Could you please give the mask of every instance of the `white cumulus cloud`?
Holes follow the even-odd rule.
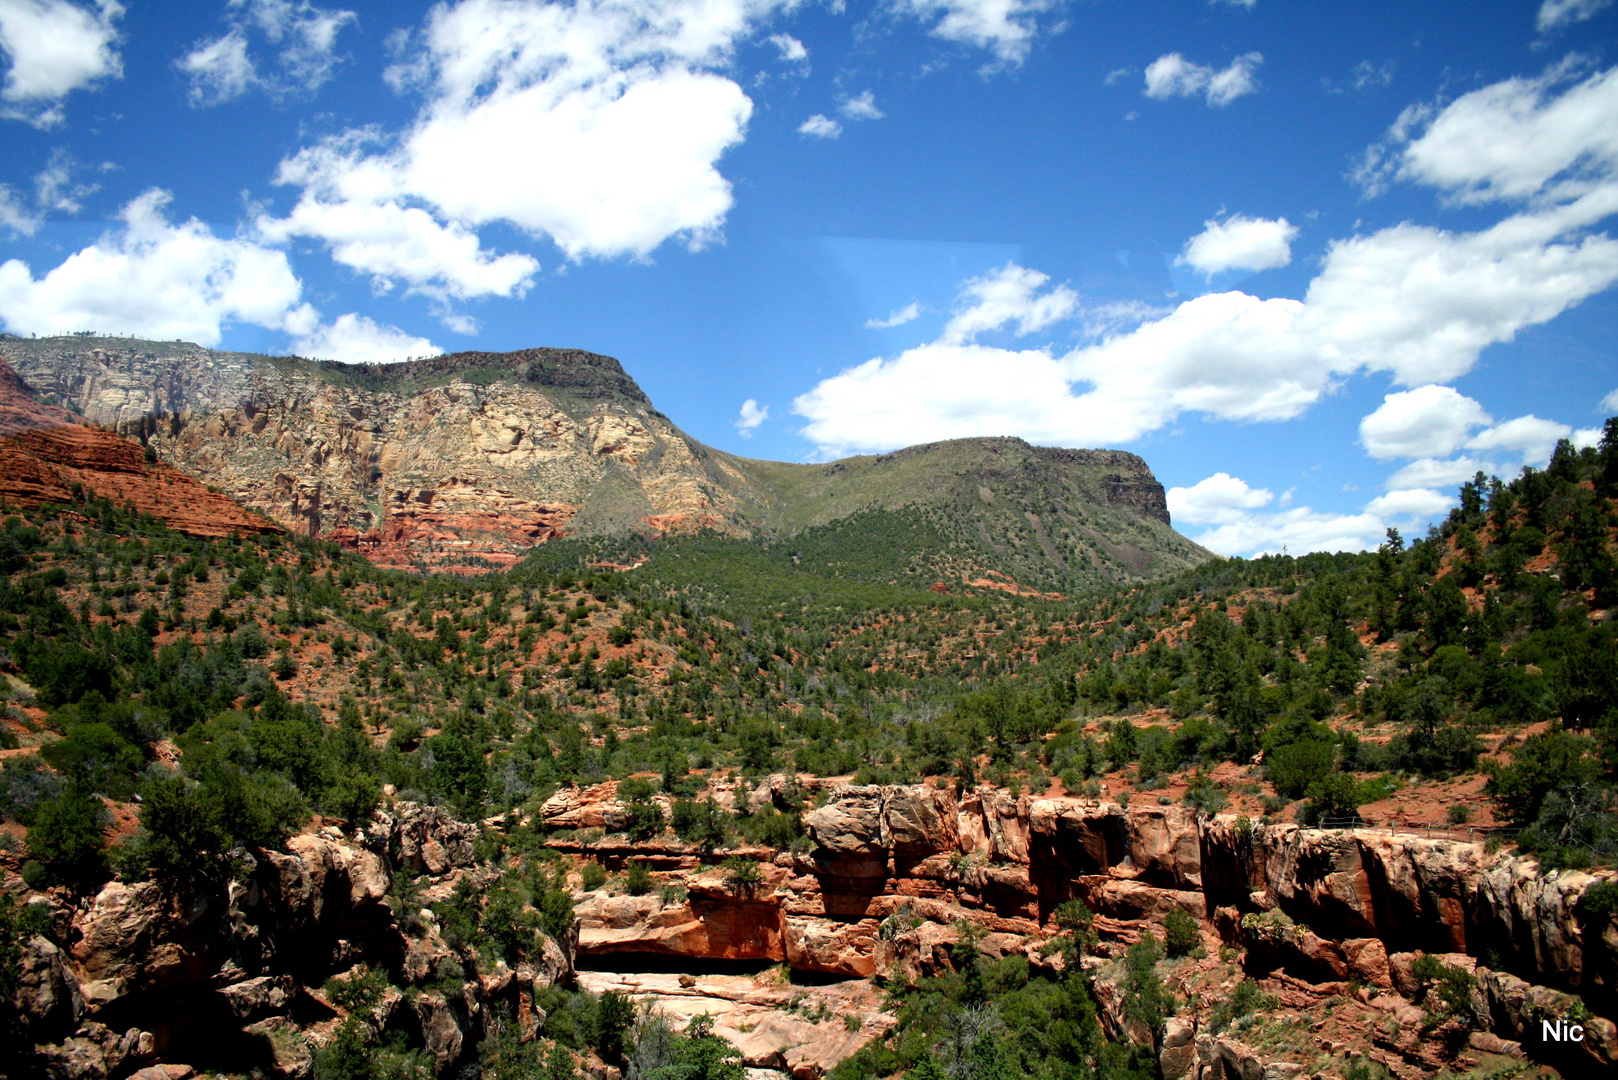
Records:
[[[1319,512],[1305,506],[1285,509],[1270,513],[1252,513],[1193,537],[1200,544],[1220,554],[1253,556],[1286,552],[1296,555],[1316,551],[1360,551],[1376,547],[1384,537],[1389,522],[1375,513],[1343,514]]]
[[[1218,472],[1190,487],[1171,487],[1166,494],[1167,507],[1176,522],[1190,525],[1229,524],[1242,520],[1245,512],[1267,505],[1275,498],[1268,489],[1252,488],[1244,481],[1225,472]]]
[[[1455,499],[1438,491],[1424,488],[1392,490],[1370,501],[1365,508],[1367,513],[1387,518],[1425,519],[1446,511],[1455,503]]]
[[[769,406],[760,406],[756,399],[746,399],[740,408],[738,418],[734,423],[734,427],[742,438],[750,439],[754,430],[766,421],[769,417]]]
[[[65,115],[62,100],[74,90],[89,87],[102,79],[122,76],[122,61],[117,49],[119,34],[114,24],[125,12],[117,0],[102,0],[88,5],[62,0],[0,0],[0,49],[10,61],[0,93],[0,117],[23,120],[43,129],[60,123]]]
[[[1384,485],[1388,490],[1423,488],[1433,489],[1454,486],[1471,479],[1479,472],[1496,475],[1499,471],[1498,466],[1487,460],[1463,456],[1451,459],[1421,458],[1406,465],[1398,470],[1387,479]]]
[[[1611,413],[1618,413],[1618,389],[1615,389],[1602,398],[1598,405],[1599,410]]]
[[[211,105],[229,101],[258,85],[276,96],[314,91],[332,76],[341,59],[335,51],[339,31],[358,20],[353,11],[320,8],[305,0],[229,0],[225,8],[229,31],[218,37],[201,41],[175,64],[190,79],[189,97],[194,105]],[[252,58],[250,40],[260,41],[274,52],[273,60]]]
[[[891,312],[887,318],[883,319],[872,318],[866,321],[865,327],[875,329],[887,329],[906,324],[915,320],[921,313],[921,304],[914,301],[904,307]]]
[[[1296,555],[1314,551],[1359,551],[1379,546],[1391,524],[1407,527],[1446,511],[1455,501],[1441,492],[1415,487],[1393,490],[1368,502],[1359,513],[1331,513],[1290,506],[1286,495],[1277,501],[1280,509],[1267,510],[1272,494],[1265,489],[1253,489],[1241,479],[1219,472],[1190,488],[1171,488],[1168,494],[1169,508],[1177,526],[1210,524],[1214,527],[1192,537],[1199,543],[1220,554],[1248,556],[1286,551]]]
[[[1406,108],[1381,142],[1370,148],[1356,175],[1373,195],[1395,179],[1431,185],[1466,203],[1544,198],[1567,200],[1586,193],[1594,186],[1610,182],[1618,160],[1618,125],[1611,121],[1618,112],[1618,67],[1574,81],[1577,65],[1564,61],[1537,78],[1513,78],[1467,93],[1440,110],[1427,102]]]
[[[1189,240],[1176,262],[1210,276],[1229,270],[1246,270],[1255,271],[1286,266],[1291,262],[1291,244],[1300,230],[1283,218],[1272,220],[1233,214],[1221,220],[1208,220],[1203,232]]]
[[[522,295],[540,268],[536,259],[521,253],[494,254],[483,248],[475,230],[455,220],[442,221],[423,207],[408,205],[401,200],[370,198],[370,193],[390,183],[384,158],[365,155],[363,140],[327,141],[282,163],[276,182],[302,186],[303,196],[285,219],[261,215],[256,225],[262,237],[278,244],[299,235],[320,237],[329,245],[333,259],[370,276],[380,292],[402,281],[409,288],[440,299]]]
[[[842,124],[822,114],[814,114],[804,121],[797,130],[800,134],[817,138],[836,139],[842,132]]]
[[[387,363],[442,354],[443,350],[427,339],[410,335],[394,327],[377,323],[365,316],[349,313],[340,316],[330,324],[318,324],[293,335],[291,347],[296,354],[315,359],[326,359],[352,364],[370,364]]]
[[[271,328],[290,328],[300,309],[301,286],[283,253],[246,240],[219,238],[197,220],[172,225],[164,213],[170,195],[154,189],[131,201],[121,213],[124,224],[36,279],[27,265],[15,258],[0,265],[0,319],[14,332],[58,333],[83,329],[131,333],[155,339],[181,338],[210,346],[219,343],[226,323],[245,322]]]
[[[874,120],[883,118],[885,114],[876,105],[873,92],[868,90],[856,96],[844,98],[840,103],[838,109],[843,116],[852,120]]]
[[[1407,391],[1388,394],[1376,410],[1362,419],[1359,427],[1360,441],[1371,456],[1384,460],[1400,457],[1431,458],[1446,456],[1466,443],[1472,430],[1493,421],[1480,403],[1447,386],[1427,385]]]
[[[772,35],[768,39],[779,51],[781,60],[789,62],[796,62],[806,60],[809,52],[803,42],[789,34],[781,33]]]
[[[33,234],[41,223],[41,219],[27,203],[8,185],[0,185],[0,225],[6,228],[14,235],[28,236]]]
[[[1145,68],[1145,96],[1157,99],[1202,96],[1211,107],[1222,107],[1244,95],[1256,92],[1258,88],[1256,73],[1263,60],[1262,53],[1250,52],[1236,58],[1223,70],[1189,61],[1181,54],[1176,52],[1162,55]]]
[[[1610,5],[1613,0],[1544,0],[1538,12],[1536,22],[1537,29],[1542,32],[1579,22],[1588,20]]]
[[[962,287],[960,300],[940,339],[943,344],[956,345],[972,341],[977,335],[1015,323],[1019,335],[1035,333],[1072,316],[1079,306],[1079,298],[1071,288],[1063,284],[1042,292],[1050,277],[1039,271],[1010,263],[986,275],[967,281]]]
[[[985,49],[993,53],[1001,65],[1019,65],[1026,57],[1039,30],[1038,17],[1061,6],[1061,0],[895,0],[895,8],[925,21],[934,21],[929,32],[940,38]]]
[[[1470,371],[1482,350],[1546,321],[1618,281],[1618,241],[1593,228],[1618,210],[1618,169],[1595,152],[1605,145],[1607,132],[1582,128],[1593,149],[1577,190],[1561,185],[1553,168],[1529,205],[1476,232],[1452,232],[1410,223],[1332,242],[1302,299],[1262,298],[1236,291],[1205,295],[1071,351],[995,349],[972,344],[974,333],[994,324],[993,307],[963,296],[958,316],[942,339],[891,358],[878,357],[828,378],[795,401],[794,410],[810,420],[803,432],[825,452],[881,449],[950,436],[1016,434],[1037,442],[1095,445],[1131,441],[1192,411],[1227,421],[1294,419],[1351,375],[1383,372],[1404,388],[1449,383]],[[1048,298],[1062,316],[1081,314],[1075,296]],[[1588,92],[1588,80],[1563,87],[1563,94]],[[1411,443],[1410,457],[1440,456]],[[1008,284],[1039,271],[1017,267]],[[1536,108],[1553,112],[1559,99],[1545,98]],[[1490,166],[1481,162],[1473,176],[1485,177]],[[1451,108],[1474,108],[1461,98]]]
[[[1554,421],[1542,419],[1531,414],[1507,421],[1486,429],[1473,437],[1466,444],[1469,449],[1485,451],[1503,451],[1519,453],[1525,464],[1537,464],[1548,460],[1558,440],[1572,437],[1575,431],[1571,426]]]
[[[394,88],[423,97],[416,119],[402,133],[359,129],[328,138],[283,162],[278,180],[302,189],[297,206],[284,217],[263,216],[258,223],[265,237],[305,236],[326,242],[339,263],[441,298],[520,294],[539,268],[526,254],[497,254],[482,248],[477,229],[499,222],[552,242],[571,259],[645,257],[665,242],[678,239],[694,249],[716,241],[733,200],[731,185],[716,168],[723,153],[743,139],[753,104],[736,82],[718,72],[729,64],[734,46],[785,0],[670,0],[653,6],[633,0],[462,0],[433,7],[420,31],[400,38],[400,59],[387,75]]]
[[[47,166],[34,177],[34,193],[31,199],[27,199],[8,185],[0,184],[0,224],[15,235],[32,236],[43,223],[47,215],[54,213],[77,214],[81,209],[80,199],[98,190],[99,185],[77,182],[74,178],[76,164],[65,151],[59,149],[51,155]]]

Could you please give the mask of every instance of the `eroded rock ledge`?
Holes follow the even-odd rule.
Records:
[[[1017,797],[990,788],[964,794],[925,786],[843,786],[804,816],[810,845],[802,852],[747,851],[762,863],[758,883],[740,885],[715,868],[686,874],[686,897],[589,895],[579,906],[581,956],[629,952],[707,959],[783,960],[795,969],[855,976],[922,973],[947,968],[957,920],[970,920],[990,932],[981,947],[992,955],[1024,951],[1035,963],[1057,904],[1079,898],[1096,914],[1103,941],[1118,951],[1175,907],[1189,912],[1223,943],[1244,949],[1248,973],[1308,992],[1360,994],[1392,1014],[1421,992],[1410,967],[1422,952],[1475,974],[1478,1012],[1492,1023],[1495,1043],[1576,1070],[1617,1064],[1618,924],[1582,911],[1579,899],[1599,877],[1583,872],[1541,873],[1533,859],[1488,854],[1481,844],[1370,830],[1324,831],[1204,815],[1181,806],[1129,806],[1073,798]],[[1164,1034],[1165,1075],[1194,1076],[1239,1052],[1193,1026]],[[562,825],[612,825],[620,811],[605,786],[560,793],[540,813]],[[641,845],[605,842],[589,851],[613,868],[638,857],[659,868],[697,868],[697,849],[668,839]],[[1583,1043],[1548,1048],[1540,1039],[1540,1020],[1567,1016],[1579,998],[1592,1014]],[[1284,932],[1259,931],[1248,915],[1281,911],[1292,923]],[[1113,1018],[1114,1034],[1130,1036],[1120,1013]]]

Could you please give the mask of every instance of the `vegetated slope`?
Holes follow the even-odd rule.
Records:
[[[855,457],[819,466],[756,461],[737,463],[768,495],[768,536],[785,541],[793,553],[837,573],[844,558],[859,562],[859,536],[868,526],[856,516],[871,511],[899,512],[919,519],[935,535],[894,562],[896,571],[933,575],[950,584],[984,579],[986,571],[997,571],[1025,588],[1074,593],[1124,581],[1159,578],[1208,560],[1211,554],[1173,531],[1162,487],[1140,457],[1119,451],[1044,448],[1013,438],[971,438],[914,446],[885,455]]]
[[[1077,600],[932,594],[865,579],[819,577],[826,590],[772,591],[777,552],[758,544],[749,573],[728,581],[713,537],[690,538],[689,588],[637,572],[520,567],[475,580],[406,576],[302,537],[187,538],[93,495],[17,514],[0,526],[0,637],[7,660],[0,799],[5,890],[46,889],[21,915],[0,912],[0,953],[40,930],[90,973],[113,962],[63,929],[145,910],[182,883],[219,892],[216,920],[151,915],[157,955],[227,958],[182,935],[225,926],[231,875],[273,865],[288,894],[345,898],[305,954],[246,952],[281,1040],[310,1034],[362,1062],[456,1044],[424,1069],[511,1060],[532,1072],[548,1042],[576,1051],[619,1063],[635,1039],[607,996],[548,996],[545,1040],[525,1044],[440,1005],[485,998],[548,949],[540,933],[574,883],[590,892],[633,859],[660,860],[655,892],[641,880],[637,911],[758,907],[785,874],[825,880],[804,947],[869,963],[883,947],[927,977],[880,1046],[846,1064],[847,1080],[939,1067],[960,1024],[974,1023],[986,1058],[1034,1074],[1129,1078],[1164,1062],[1170,1016],[1259,1036],[1257,993],[1358,1011],[1322,970],[1375,955],[1364,927],[1316,916],[1342,897],[1372,895],[1369,840],[1294,832],[1291,821],[1420,815],[1436,789],[1526,830],[1515,843],[1538,858],[1500,862],[1478,845],[1385,846],[1377,856],[1488,877],[1497,893],[1555,899],[1558,942],[1583,932],[1592,951],[1542,947],[1539,929],[1518,926],[1490,962],[1490,1000],[1523,1032],[1547,1009],[1599,1018],[1611,999],[1610,968],[1591,962],[1613,928],[1614,889],[1587,875],[1543,872],[1613,859],[1618,676],[1614,626],[1618,420],[1595,451],[1559,447],[1547,471],[1466,485],[1459,509],[1429,536],[1364,555],[1226,561]],[[1406,967],[1354,961],[1395,1009],[1426,1002],[1437,1055],[1466,1052],[1468,1030],[1507,1022],[1473,1011],[1460,960],[1406,955]],[[893,786],[927,779],[1004,855],[985,868],[884,787],[826,793],[816,809],[782,770]],[[338,852],[375,808],[426,802],[490,824],[452,858],[414,836],[424,877],[413,880],[392,828]],[[95,979],[92,1018],[45,1010],[43,1043],[61,1048],[78,1023],[112,1024],[172,978],[249,982],[247,969],[195,960],[122,981]],[[1171,926],[1190,873],[1166,865],[1190,835],[1217,838],[1231,867],[1262,865],[1266,893],[1237,876],[1204,885],[1234,913]],[[1064,836],[1065,871],[1034,890],[1013,854]],[[1181,949],[1222,942],[1230,959],[1184,970],[1155,951],[1160,936]],[[1165,983],[1241,1003],[1221,1019],[1166,997]],[[1365,1041],[1320,1052],[1338,1075],[1385,1044]],[[352,879],[380,849],[401,860],[391,881]],[[973,941],[982,928],[1029,939],[983,941],[1007,959],[990,964]],[[1246,985],[1279,955],[1293,982]],[[379,980],[361,1001],[321,981]],[[346,828],[291,837],[312,813]],[[1064,795],[1034,827],[1034,795]],[[1080,950],[1115,956],[1111,968],[1077,963]],[[1564,988],[1522,988],[1527,973]],[[1409,945],[1396,926],[1383,953]],[[42,950],[28,971],[55,971]]]
[[[535,349],[503,354],[469,353],[370,367],[207,350],[193,345],[110,338],[0,340],[0,354],[48,398],[110,428],[138,438],[164,458],[301,533],[340,542],[387,566],[487,568],[510,565],[536,544],[560,537],[681,535],[707,530],[734,537],[777,541],[845,523],[864,511],[880,510],[923,518],[935,544],[887,561],[886,578],[916,573],[954,586],[987,580],[999,587],[1068,592],[1123,581],[1160,577],[1212,556],[1172,531],[1161,487],[1140,458],[1119,452],[1039,449],[1014,439],[960,440],[816,466],[754,461],[715,451],[685,435],[657,410],[614,359],[575,350]]]

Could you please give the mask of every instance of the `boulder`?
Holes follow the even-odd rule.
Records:
[[[1169,1017],[1164,1024],[1159,1051],[1159,1063],[1163,1080],[1188,1080],[1196,1063],[1196,1049],[1194,1041],[1196,1028],[1193,1022],[1177,1017]]]
[[[13,1002],[25,1030],[34,1041],[48,1041],[56,1035],[73,1029],[86,1009],[77,981],[57,946],[43,936],[36,935],[21,944],[16,989]]]
[[[115,881],[107,883],[73,924],[78,938],[71,951],[83,997],[94,1011],[131,993],[197,984],[219,965],[231,943],[220,897],[204,892],[183,903],[165,895],[158,883],[145,881],[128,885]]]
[[[731,960],[762,959],[779,961],[785,958],[779,909],[775,904],[735,898],[730,889],[704,894],[694,892],[685,903],[665,904],[656,893],[643,896],[588,894],[575,908],[580,924],[579,949],[585,955],[625,951]]]
[[[218,992],[233,1016],[242,1024],[252,1023],[271,1015],[284,1013],[292,999],[295,989],[291,976],[286,974],[272,976],[262,976],[226,986]]]
[[[783,939],[786,961],[795,969],[858,976],[869,976],[875,972],[875,946],[878,928],[876,920],[870,919],[849,923],[802,916],[789,916],[783,920]]]
[[[625,806],[617,797],[617,781],[608,781],[583,788],[572,786],[559,790],[541,805],[538,816],[547,827],[554,829],[602,828],[611,831],[622,827],[628,819]]]
[[[1350,938],[1340,943],[1351,977],[1378,989],[1389,989],[1393,986],[1389,967],[1389,958],[1383,942],[1377,938]]]
[[[415,872],[439,876],[453,869],[472,865],[475,861],[475,843],[479,831],[477,825],[458,821],[440,807],[401,802],[394,804],[391,815],[378,815],[387,829],[388,849],[398,863],[409,866]]]
[[[884,791],[883,810],[883,843],[897,853],[911,857],[924,856],[955,850],[958,845],[957,807],[952,792],[922,785],[891,786]]]
[[[426,1047],[432,1055],[440,1073],[459,1060],[465,1043],[465,1035],[455,1011],[442,995],[431,991],[423,991],[410,1001]]]
[[[81,1026],[73,1035],[58,1044],[47,1044],[36,1048],[36,1054],[53,1076],[68,1080],[105,1080],[133,1065],[140,1065],[150,1061],[153,1055],[153,1040],[151,1035],[136,1028],[130,1028],[121,1034],[94,1020]]]
[[[819,872],[844,877],[883,877],[888,873],[889,853],[883,837],[884,788],[878,786],[846,785],[833,790],[831,799],[823,806],[809,813],[804,821],[808,835],[815,845],[812,856]]]
[[[288,1017],[274,1016],[245,1027],[244,1032],[262,1038],[270,1050],[274,1067],[283,1077],[302,1080],[310,1075],[313,1067],[313,1047],[293,1021]]]

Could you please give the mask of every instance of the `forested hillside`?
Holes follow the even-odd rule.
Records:
[[[438,907],[467,980],[503,955],[514,964],[563,931],[572,887],[536,811],[558,789],[615,780],[627,835],[693,840],[717,862],[735,845],[800,846],[809,799],[720,805],[713,792],[782,772],[890,785],[933,778],[964,793],[979,785],[1242,812],[1244,820],[1491,827],[1546,868],[1606,865],[1618,854],[1618,559],[1618,419],[1595,450],[1559,446],[1548,467],[1505,481],[1478,475],[1442,526],[1409,541],[1393,531],[1376,553],[1214,561],[1164,581],[1063,599],[983,589],[969,596],[930,590],[927,574],[893,575],[893,552],[930,544],[926,522],[878,511],[777,545],[709,534],[662,541],[545,544],[513,569],[473,579],[385,571],[326,542],[284,536],[191,539],[86,491],[69,504],[5,514],[0,536],[0,629],[6,678],[0,745],[0,867],[70,905],[112,879],[194,889],[237,873],[246,852],[273,851],[311,822],[354,832],[382,805],[439,804],[467,823],[491,819],[481,859],[519,858],[497,888],[459,890]],[[1044,978],[956,952],[956,975],[905,997],[895,1035],[846,1063],[846,1075],[953,1073],[945,1033],[967,1011],[1001,1001],[982,1075],[1150,1076],[1150,1066],[1102,1039],[1078,957],[1091,930],[1087,911],[1065,908],[1051,947],[1075,958],[1067,976]],[[623,1003],[558,992],[547,1040],[606,1062],[625,1060]],[[316,1076],[411,1075],[420,1041],[388,1043],[358,1021],[316,1058]],[[483,1057],[486,1076],[572,1073],[573,1054],[490,1040]],[[668,1043],[684,1077],[728,1075],[703,1029]],[[0,908],[0,971],[24,932],[60,933],[40,906]],[[1150,997],[1153,942],[1128,953],[1139,994]]]

